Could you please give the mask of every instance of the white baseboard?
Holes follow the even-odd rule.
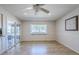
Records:
[[[26,40],[28,39],[24,40],[20,40],[23,41],[55,41],[55,39],[32,39]]]
[[[57,40],[56,41],[61,44],[70,49],[79,54],[79,51],[78,51],[74,49],[68,45],[64,43]]]
[[[31,39],[27,40],[20,40],[23,41],[57,41],[54,39],[40,39],[42,40],[36,39]]]

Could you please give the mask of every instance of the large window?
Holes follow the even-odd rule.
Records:
[[[31,34],[47,34],[47,25],[45,24],[31,24]]]

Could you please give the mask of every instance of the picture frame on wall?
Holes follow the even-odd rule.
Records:
[[[3,14],[0,14],[0,36],[2,36],[2,32],[3,26]]]
[[[68,31],[78,31],[78,16],[74,16],[65,20],[65,30]]]

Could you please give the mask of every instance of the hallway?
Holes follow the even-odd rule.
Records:
[[[65,47],[57,42],[55,41],[51,41],[53,42],[21,42],[21,44],[17,44],[17,46],[11,49],[7,52],[4,53],[4,55],[78,55],[78,54],[71,50],[66,47]]]

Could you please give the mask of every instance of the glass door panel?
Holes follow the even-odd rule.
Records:
[[[20,39],[20,25],[18,23],[16,26],[16,43],[18,43]]]
[[[11,21],[8,21],[7,24],[7,32],[8,44],[8,48],[12,47],[14,44],[14,38],[15,40],[14,35],[15,31],[14,33],[15,25],[15,23]]]

